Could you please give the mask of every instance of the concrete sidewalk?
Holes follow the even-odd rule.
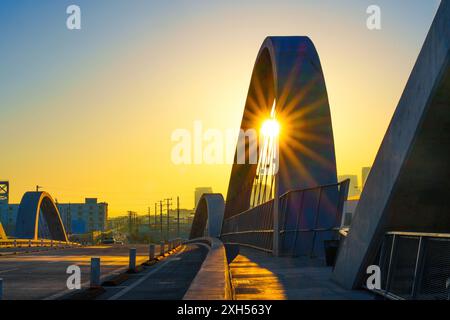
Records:
[[[376,297],[367,291],[352,291],[344,289],[331,280],[332,268],[325,266],[325,261],[318,259],[282,257],[274,257],[269,254],[253,249],[241,247],[240,253],[233,261],[230,265],[233,286],[235,291],[235,296],[236,300],[265,300],[269,299],[280,300],[288,299],[291,300],[372,300]]]

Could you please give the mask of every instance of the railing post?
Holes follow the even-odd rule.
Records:
[[[163,256],[164,256],[165,250],[165,245],[164,241],[160,241],[160,255]]]
[[[136,248],[130,248],[129,255],[129,270],[131,271],[135,271],[136,269]]]
[[[14,240],[13,243],[14,247],[17,247],[17,240]]]
[[[412,291],[411,293],[412,299],[415,299],[419,287],[419,283],[421,280],[421,270],[423,254],[424,246],[424,242],[425,242],[422,236],[420,236],[419,239],[418,249],[417,251],[416,262],[415,266],[413,282],[412,287]]]
[[[155,257],[155,245],[151,244],[149,246],[149,260],[153,260]]]
[[[100,258],[98,257],[93,257],[91,258],[90,275],[90,287],[92,288],[101,286],[100,285]]]
[[[28,240],[28,247],[31,247],[32,246],[31,241],[32,240]]]
[[[273,245],[272,251],[274,256],[279,256],[280,254],[280,228],[279,205],[280,199],[279,195],[278,176],[278,172],[275,176],[274,198],[273,209],[273,242],[272,247]]]
[[[393,233],[391,248],[391,250],[389,258],[389,262],[388,266],[386,282],[386,286],[385,290],[389,292],[391,272],[392,261],[394,257],[395,243],[396,239],[396,235],[394,234]]]
[[[44,242],[42,238],[40,242],[41,243],[41,247],[45,246],[44,245]]]

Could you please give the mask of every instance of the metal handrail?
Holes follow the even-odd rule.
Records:
[[[321,189],[336,186],[343,184],[341,183],[350,179],[347,179],[342,181],[341,182],[329,184],[312,187],[305,188],[301,189],[293,189],[289,190],[281,195],[280,194],[280,198],[282,198],[286,196],[291,193],[298,192],[302,192],[309,191],[317,189]]]
[[[239,213],[239,214],[234,215],[225,219],[224,218],[224,222],[229,221],[231,221],[238,218],[239,217],[246,214],[253,212],[256,208],[264,206],[274,201],[274,199],[271,199],[255,207],[250,208],[244,211]]]
[[[393,231],[386,232],[386,235],[398,235],[403,236],[422,237],[443,238],[450,238],[450,233],[434,233],[414,232],[394,231]]]

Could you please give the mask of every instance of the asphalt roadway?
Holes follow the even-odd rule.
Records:
[[[81,270],[81,276],[82,288],[89,287],[90,271],[90,261],[91,257],[100,257],[101,261],[101,274],[102,278],[118,274],[126,270],[128,266],[129,252],[129,248],[133,247],[137,249],[137,265],[148,260],[148,245],[99,245],[95,246],[60,249],[52,249],[45,251],[3,255],[0,256],[0,276],[3,280],[3,299],[8,300],[56,299],[68,293],[66,282],[69,275],[66,272],[68,266],[73,265],[79,266]],[[159,253],[159,247],[158,245],[155,252]],[[1,252],[5,253],[6,249]]]
[[[131,275],[129,279],[118,286],[114,287],[105,287],[106,292],[98,297],[99,300],[181,300],[185,294],[191,283],[201,266],[208,252],[208,248],[205,245],[189,244],[183,246],[179,252],[168,257],[163,260],[139,273]]]

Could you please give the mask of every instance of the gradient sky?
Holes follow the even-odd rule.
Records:
[[[339,174],[360,174],[361,167],[371,165],[439,4],[437,0],[392,1],[388,0],[265,1],[261,0],[217,1],[195,0],[184,1],[42,0],[2,0],[0,4],[0,119],[1,131],[0,179],[10,180],[11,202],[19,202],[22,194],[39,184],[61,202],[82,202],[85,197],[96,197],[110,204],[110,214],[116,215],[132,209],[144,214],[160,198],[181,196],[182,207],[194,207],[194,187],[211,186],[215,192],[227,193],[230,165],[174,165],[171,160],[171,133],[178,128],[192,129],[194,120],[201,120],[206,128],[226,129],[239,128],[253,65],[261,43],[268,35],[307,35],[312,39],[320,56],[327,86],[332,116]],[[382,8],[382,31],[369,31],[366,27],[366,7],[376,3]],[[66,7],[71,4],[80,5],[82,13],[82,31],[69,31],[66,27]]]

